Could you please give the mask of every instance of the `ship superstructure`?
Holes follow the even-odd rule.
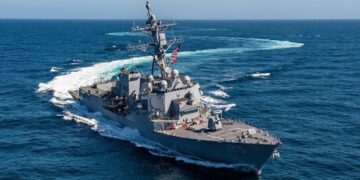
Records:
[[[182,76],[180,72],[170,66],[166,59],[167,53],[173,46],[183,43],[183,39],[176,37],[167,40],[165,31],[169,28],[173,28],[176,24],[163,24],[153,13],[148,1],[146,5],[148,19],[144,27],[133,26],[132,31],[148,34],[151,40],[144,44],[127,46],[129,51],[138,50],[145,51],[149,49],[154,49],[152,56],[151,72],[147,77],[138,72],[122,68],[114,81],[95,84],[91,86],[82,87],[77,91],[69,92],[92,111],[100,112],[105,116],[125,126],[139,130],[140,134],[147,139],[179,153],[199,159],[208,161],[249,167],[259,172],[266,161],[273,155],[277,155],[277,150],[280,140],[266,131],[243,122],[226,119],[222,117],[222,111],[218,109],[212,109],[202,102],[202,92],[199,84],[191,80],[189,76]],[[159,75],[154,75],[157,69]]]

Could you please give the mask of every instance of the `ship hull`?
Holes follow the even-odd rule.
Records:
[[[184,155],[211,162],[221,163],[227,165],[236,165],[236,167],[243,168],[259,173],[263,165],[271,156],[276,149],[278,145],[256,144],[235,143],[229,142],[207,141],[180,137],[169,135],[159,132],[154,131],[154,127],[149,118],[149,114],[145,111],[131,111],[125,116],[114,113],[102,107],[103,101],[100,97],[90,95],[85,97],[80,97],[80,102],[86,106],[91,111],[96,112],[100,112],[107,118],[117,121],[123,126],[132,128],[138,130],[141,136],[150,141],[177,152]]]
[[[239,167],[244,168],[258,172],[260,171],[262,167],[276,149],[278,145],[269,145],[251,144],[233,143],[227,142],[205,141],[198,140],[166,135],[158,133],[155,140],[156,142],[160,142],[163,146],[181,153],[187,155],[206,161],[213,162],[221,163],[225,165],[232,165],[229,167]]]

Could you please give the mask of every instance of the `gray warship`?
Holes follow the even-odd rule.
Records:
[[[167,51],[175,46],[183,43],[183,39],[175,36],[171,39],[166,38],[166,30],[175,26],[177,23],[164,24],[153,14],[149,2],[146,2],[147,14],[148,18],[144,27],[134,26],[132,31],[148,34],[151,40],[145,44],[131,45],[127,47],[129,51],[153,49],[152,56],[151,73],[144,75],[138,72],[122,68],[114,80],[79,88],[78,90],[69,92],[74,98],[78,100],[91,111],[100,112],[106,117],[119,123],[124,126],[139,130],[141,136],[152,142],[159,144],[164,147],[193,158],[210,162],[241,166],[260,173],[263,165],[270,157],[279,155],[277,149],[281,142],[278,138],[267,131],[243,122],[224,118],[221,110],[212,108],[202,101],[202,92],[199,84],[191,80],[189,76],[182,76],[180,72],[170,66],[166,59]],[[158,75],[154,75],[154,71],[158,71]]]

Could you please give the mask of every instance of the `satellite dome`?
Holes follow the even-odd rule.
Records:
[[[166,73],[169,74],[172,72],[172,68],[170,67],[166,67],[165,70]]]
[[[191,85],[191,80],[189,76],[185,76],[184,78],[185,84],[190,85]]]
[[[166,80],[162,80],[161,83],[161,88],[162,90],[166,90],[168,86],[168,84]]]
[[[179,71],[176,69],[175,68],[172,72],[172,76],[175,78],[179,76]]]
[[[154,76],[153,75],[149,75],[148,77],[149,81],[153,81],[154,80]]]

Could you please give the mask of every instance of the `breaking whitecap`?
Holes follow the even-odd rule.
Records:
[[[214,91],[210,91],[209,93],[214,96],[219,97],[226,98],[230,97],[227,93],[221,90],[216,90]]]
[[[52,67],[49,71],[53,73],[61,71],[60,70],[60,68],[56,67]]]
[[[80,63],[82,61],[79,59],[74,59],[70,61],[70,65],[76,65]]]
[[[261,73],[257,72],[250,75],[250,76],[254,78],[265,78],[270,76],[272,74],[270,73]]]

